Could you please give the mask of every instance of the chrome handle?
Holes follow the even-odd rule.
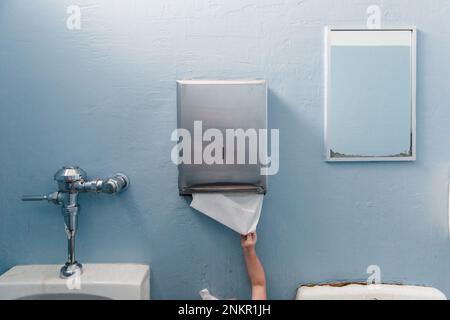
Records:
[[[48,196],[46,195],[23,195],[22,197],[22,201],[39,201],[48,200]]]
[[[23,195],[22,197],[22,201],[40,201],[47,200],[48,202],[52,202],[56,204],[59,204],[59,194],[58,192],[54,192],[47,195]]]

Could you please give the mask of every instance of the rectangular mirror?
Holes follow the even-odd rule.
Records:
[[[416,159],[415,100],[416,66],[416,32],[414,28],[400,29],[348,29],[326,28],[325,76],[325,145],[327,161],[411,161]]]

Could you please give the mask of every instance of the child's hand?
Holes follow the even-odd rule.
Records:
[[[244,250],[254,250],[257,240],[257,236],[256,232],[252,232],[244,236],[243,234],[241,237],[241,244]]]
[[[245,260],[249,277],[252,287],[252,300],[263,300],[267,299],[265,273],[262,265],[256,253],[255,247],[257,240],[257,236],[256,231],[248,234],[241,237],[241,245],[243,249],[243,253]]]

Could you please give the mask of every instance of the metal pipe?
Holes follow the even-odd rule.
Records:
[[[26,195],[22,196],[22,201],[41,201],[45,200],[60,205],[64,219],[67,238],[67,261],[61,269],[60,277],[66,278],[82,273],[82,265],[76,261],[75,250],[75,243],[77,227],[77,222],[79,209],[78,200],[78,193],[91,192],[112,194],[124,191],[129,185],[129,180],[126,175],[119,173],[110,178],[104,179],[97,179],[89,181],[86,180],[86,173],[78,167],[74,166],[67,166],[57,171],[53,177],[58,184],[58,191],[47,195]]]

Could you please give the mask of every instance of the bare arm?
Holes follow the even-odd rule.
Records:
[[[252,300],[267,300],[266,288],[266,284],[265,273],[262,265],[256,253],[255,247],[257,239],[256,233],[252,233],[241,237],[241,243],[247,268],[249,278],[251,283],[252,289]]]

